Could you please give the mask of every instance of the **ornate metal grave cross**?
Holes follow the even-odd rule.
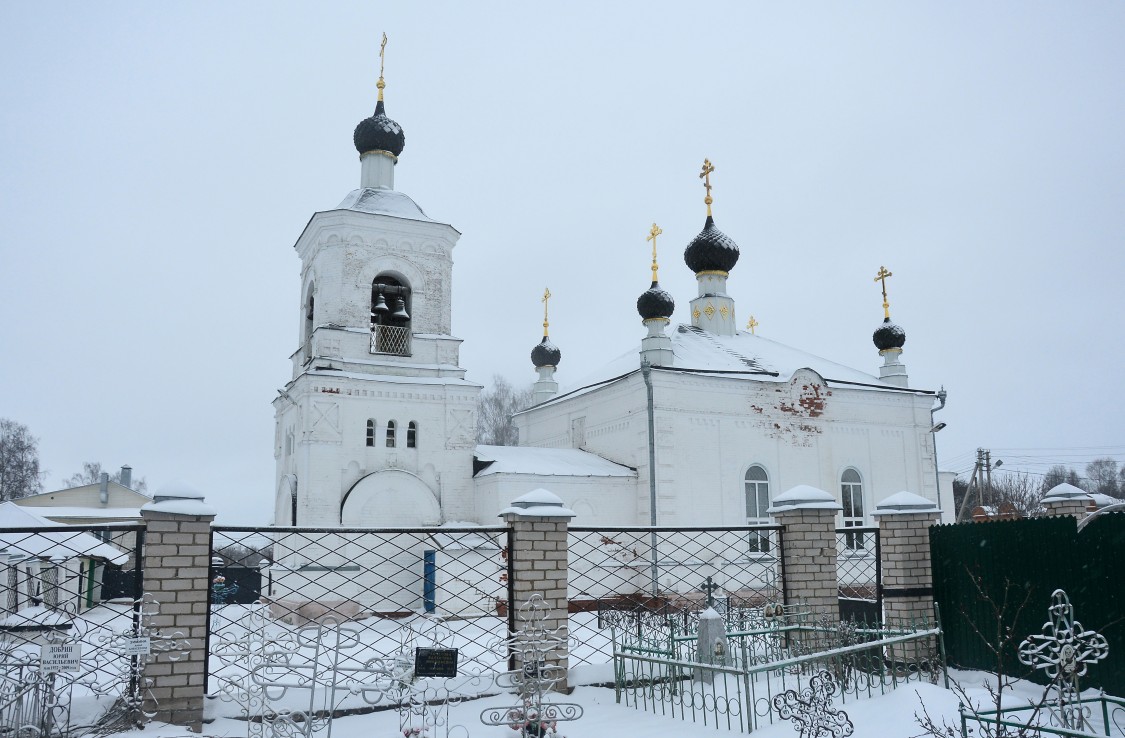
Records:
[[[546,629],[546,621],[551,614],[541,595],[535,592],[519,608],[519,618],[524,625],[503,642],[516,657],[518,668],[500,675],[496,681],[499,686],[514,688],[520,700],[519,705],[486,709],[479,716],[484,725],[508,726],[518,731],[520,738],[554,736],[558,722],[576,720],[583,716],[583,708],[579,704],[546,701],[545,694],[566,679],[566,668],[547,659],[565,652],[568,639],[565,624],[553,630]]]
[[[1088,631],[1073,617],[1073,608],[1065,591],[1058,589],[1052,593],[1052,603],[1048,610],[1050,620],[1043,625],[1043,634],[1030,636],[1019,645],[1018,655],[1021,663],[1043,671],[1052,680],[1058,702],[1048,706],[1064,727],[1077,730],[1089,727],[1087,719],[1090,710],[1080,704],[1079,676],[1085,675],[1089,664],[1105,659],[1108,654],[1108,644],[1105,637],[1094,631]]]
[[[707,597],[707,607],[714,607],[716,603],[714,596],[714,592],[720,589],[719,585],[713,582],[712,576],[708,576],[703,584],[700,585],[700,589],[706,593]]]
[[[789,690],[773,697],[773,706],[781,719],[792,720],[801,738],[843,738],[854,735],[854,727],[846,712],[832,707],[832,698],[837,686],[831,674],[827,671],[822,671],[809,680],[809,686],[798,694],[796,690]]]

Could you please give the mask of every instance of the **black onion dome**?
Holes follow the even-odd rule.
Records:
[[[535,367],[554,366],[558,366],[561,359],[561,351],[551,343],[548,337],[544,336],[541,342],[534,347],[531,352],[531,359]]]
[[[389,152],[395,156],[399,156],[404,148],[405,140],[403,129],[398,123],[386,116],[383,101],[379,99],[374,115],[363,120],[356,126],[353,137],[353,141],[357,151],[361,154],[371,151],[381,150]]]
[[[684,252],[685,263],[693,272],[716,271],[729,272],[737,263],[739,256],[739,248],[733,240],[717,229],[712,217],[708,216],[703,231],[693,239]]]
[[[882,325],[874,332],[872,339],[876,347],[881,351],[892,349],[901,349],[905,343],[906,339],[906,334],[904,329],[896,324],[892,323],[889,317],[884,320]]]
[[[641,294],[637,301],[637,310],[643,320],[659,318],[670,318],[673,313],[675,305],[673,298],[668,292],[661,289],[658,282],[653,281],[650,288]]]

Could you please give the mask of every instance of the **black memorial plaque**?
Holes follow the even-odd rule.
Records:
[[[429,648],[415,648],[415,677],[455,677],[457,673],[458,649]]]

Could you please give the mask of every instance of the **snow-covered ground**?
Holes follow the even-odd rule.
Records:
[[[637,738],[704,738],[723,731],[711,726],[657,716],[615,703],[614,690],[600,687],[578,687],[565,701],[581,704],[585,713],[580,720],[559,725],[559,734],[568,738],[608,738],[618,736]],[[926,683],[913,683],[885,695],[849,702],[843,706],[855,725],[855,735],[861,738],[912,738],[923,733],[914,717],[923,702],[932,717],[960,725],[957,716],[958,699],[952,691]],[[483,709],[513,704],[510,694],[461,703],[451,708],[451,724],[464,727],[453,734],[463,738],[511,738],[516,735],[510,728],[481,725],[480,716]],[[394,738],[399,735],[397,712],[388,711],[335,719],[332,731],[334,738]],[[204,725],[203,736],[245,736],[247,725],[239,720],[220,718]],[[952,674],[966,686],[971,697],[987,703],[988,697],[982,680],[995,677],[979,672],[964,672]],[[140,738],[186,738],[191,735],[183,728],[161,724],[151,724],[144,731],[126,734]],[[1039,697],[1042,687],[1021,681],[1011,693],[1012,704],[1023,704]],[[790,723],[780,723],[757,730],[753,735],[760,738],[790,738],[797,735]],[[1114,736],[1125,735],[1115,729]]]

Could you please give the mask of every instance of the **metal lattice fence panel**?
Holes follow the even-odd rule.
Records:
[[[882,597],[880,532],[878,527],[851,527],[836,529],[838,595],[840,602],[840,614],[846,619],[873,622],[881,618]]]
[[[0,731],[17,735],[77,735],[145,720],[139,712],[139,695],[147,685],[143,682],[143,657],[130,653],[124,642],[125,635],[136,633],[141,623],[142,576],[138,565],[144,538],[143,527],[131,525],[72,526],[62,525],[0,529],[0,675]]]
[[[780,526],[744,526],[693,528],[635,527],[624,528],[570,527],[568,547],[571,666],[593,667],[582,681],[611,681],[612,642],[609,628],[627,623],[640,632],[651,628],[657,641],[670,622],[680,633],[694,632],[699,611],[706,607],[707,595],[702,586],[710,579],[718,588],[715,592],[716,607],[732,624],[759,611],[763,605],[783,601]],[[667,648],[655,642],[653,648]]]
[[[211,597],[207,691],[235,703],[234,715],[248,712],[256,638],[278,643],[293,640],[302,628],[311,624],[333,622],[357,633],[358,643],[340,656],[339,669],[362,669],[367,661],[400,651],[403,626],[433,616],[456,622],[451,639],[467,669],[477,662],[493,669],[495,644],[507,636],[509,602],[508,529],[503,527],[450,527],[417,529],[273,528],[212,527]]]

